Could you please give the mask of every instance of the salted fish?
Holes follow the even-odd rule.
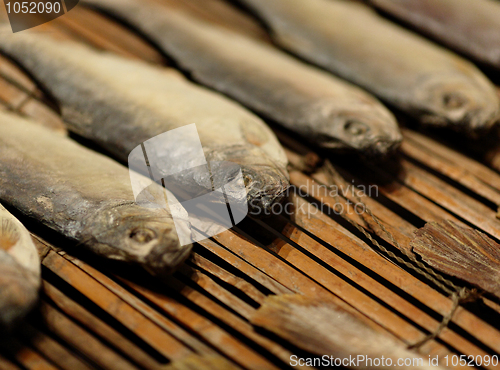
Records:
[[[399,146],[402,137],[394,117],[377,99],[360,89],[327,73],[306,64],[267,44],[200,20],[174,9],[169,9],[151,2],[132,0],[86,0],[81,3],[93,6],[125,21],[146,35],[153,41],[195,80],[229,96],[262,115],[307,138],[322,147],[330,149],[351,149],[366,155],[385,155]]]
[[[500,102],[493,85],[473,64],[445,49],[381,17],[370,7],[357,1],[343,0],[239,0],[255,11],[271,29],[277,43],[294,53],[368,90],[386,102],[415,117],[423,124],[442,127],[448,127],[471,134],[482,133],[492,127],[499,118]]]
[[[179,230],[184,236],[189,234],[190,223],[177,219],[174,224],[168,205],[163,201],[164,207],[148,208],[147,199],[158,198],[154,204],[160,204],[164,189],[153,183],[144,192],[144,200],[135,198],[132,190],[130,174],[127,168],[107,157],[80,145],[61,134],[14,115],[0,112],[0,200],[67,237],[80,243],[96,254],[109,259],[124,261],[142,266],[153,275],[164,276],[172,272],[189,255],[191,244],[181,246],[178,235]],[[149,184],[150,180],[144,177],[144,183]]]
[[[9,328],[28,313],[33,307],[36,304],[41,283],[41,270],[39,257],[35,246],[28,231],[19,221],[0,204],[0,328]]]
[[[32,75],[59,103],[64,121],[70,130],[101,145],[122,161],[126,161],[132,150],[148,140],[174,129],[195,123],[207,162],[231,162],[240,166],[245,182],[247,199],[251,207],[267,210],[282,197],[289,185],[286,155],[274,134],[262,120],[231,100],[188,81],[177,70],[153,66],[146,63],[127,59],[71,42],[61,42],[47,36],[27,33],[10,34],[6,32],[0,39],[0,50],[18,63]],[[221,166],[209,173],[200,167],[199,173],[194,169],[188,177],[184,172],[186,165],[182,159],[186,149],[180,145],[164,148],[168,152],[159,159],[165,161],[165,166],[156,162],[161,176],[179,172],[185,174],[178,178],[181,188],[188,188],[192,198],[213,190],[210,177],[223,178],[234,178],[234,173]],[[170,173],[161,173],[162,167],[168,168]]]
[[[372,4],[409,24],[438,41],[480,62],[500,70],[500,3],[495,0],[370,0]]]

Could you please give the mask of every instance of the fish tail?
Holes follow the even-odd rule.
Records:
[[[0,250],[8,250],[18,242],[20,238],[20,236],[17,225],[11,220],[7,219],[0,219]]]

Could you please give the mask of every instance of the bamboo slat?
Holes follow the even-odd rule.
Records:
[[[65,243],[57,240],[52,244],[45,242],[45,229],[31,225],[43,260],[44,281],[41,305],[25,326],[24,335],[17,335],[0,350],[0,368],[11,369],[181,369],[214,368],[274,369],[287,367],[291,356],[300,352],[287,342],[255,328],[250,322],[252,317],[268,296],[295,293],[332,302],[355,315],[372,328],[395,339],[402,344],[411,345],[435,330],[452,308],[452,301],[430,281],[380,254],[366,237],[333,212],[337,203],[347,208],[358,201],[350,191],[339,198],[331,197],[332,179],[320,165],[322,158],[329,156],[290,136],[273,125],[292,165],[291,183],[302,192],[290,197],[296,212],[263,220],[250,218],[233,229],[196,244],[192,256],[175,275],[163,282],[154,281],[143,274],[126,274],[90,257],[63,251]],[[378,192],[361,198],[393,237],[388,236],[369,215],[352,213],[347,216],[385,246],[403,257],[397,246],[410,255],[413,233],[426,222],[449,219],[464,225],[473,226],[500,240],[500,221],[495,218],[496,208],[500,203],[500,180],[494,148],[488,157],[471,157],[466,149],[454,148],[437,137],[431,138],[413,129],[403,128],[405,141],[398,157],[386,163],[377,164],[330,155],[335,168],[344,179],[344,186],[377,186]],[[53,37],[78,41],[128,57],[166,66],[168,59],[151,44],[125,26],[99,13],[79,6],[63,17],[41,27]],[[486,305],[460,306],[453,315],[450,326],[417,350],[423,356],[447,356],[457,355],[486,356],[500,353],[499,303],[485,298]],[[4,57],[0,57],[0,108],[35,118],[49,128],[65,131],[57,106],[21,69]],[[222,0],[150,0],[165,5],[166,12],[173,7],[253,38],[270,43],[266,30],[250,15]],[[319,206],[323,212],[307,213]]]

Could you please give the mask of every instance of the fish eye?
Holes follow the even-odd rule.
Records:
[[[348,133],[354,136],[358,136],[363,134],[365,133],[369,130],[368,126],[364,123],[359,121],[354,120],[350,120],[345,123],[344,128]]]
[[[140,244],[146,244],[150,242],[152,240],[156,238],[156,233],[152,230],[145,228],[136,228],[132,230],[131,230],[129,234],[130,239]]]
[[[249,186],[249,185],[253,180],[252,176],[251,176],[248,174],[244,174],[243,177],[244,182],[245,186]]]
[[[451,92],[443,95],[443,106],[448,109],[457,109],[463,107],[466,103],[467,102],[466,98],[462,95],[456,92]]]

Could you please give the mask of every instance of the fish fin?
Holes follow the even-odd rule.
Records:
[[[344,358],[355,357],[361,353],[369,357],[378,358],[384,357],[393,359],[394,364],[397,358],[419,358],[420,364],[424,363],[420,357],[400,345],[381,329],[378,325],[339,306],[334,302],[296,294],[285,294],[283,295],[267,297],[263,304],[251,317],[252,324],[261,327],[286,340],[298,348],[318,356],[328,355],[337,358]],[[431,369],[426,366],[410,366],[409,369]],[[401,367],[391,367],[391,369],[404,369]],[[383,366],[384,370],[390,367]],[[369,367],[359,367],[365,369]]]
[[[440,271],[468,282],[500,298],[500,245],[480,231],[470,228],[462,227],[451,221],[447,220],[441,223],[431,222],[415,232],[415,239],[410,243],[414,251],[421,256],[426,263]]]
[[[6,219],[0,219],[0,250],[4,250],[7,251],[13,247],[18,242],[20,238],[20,234],[17,226],[12,220]]]

